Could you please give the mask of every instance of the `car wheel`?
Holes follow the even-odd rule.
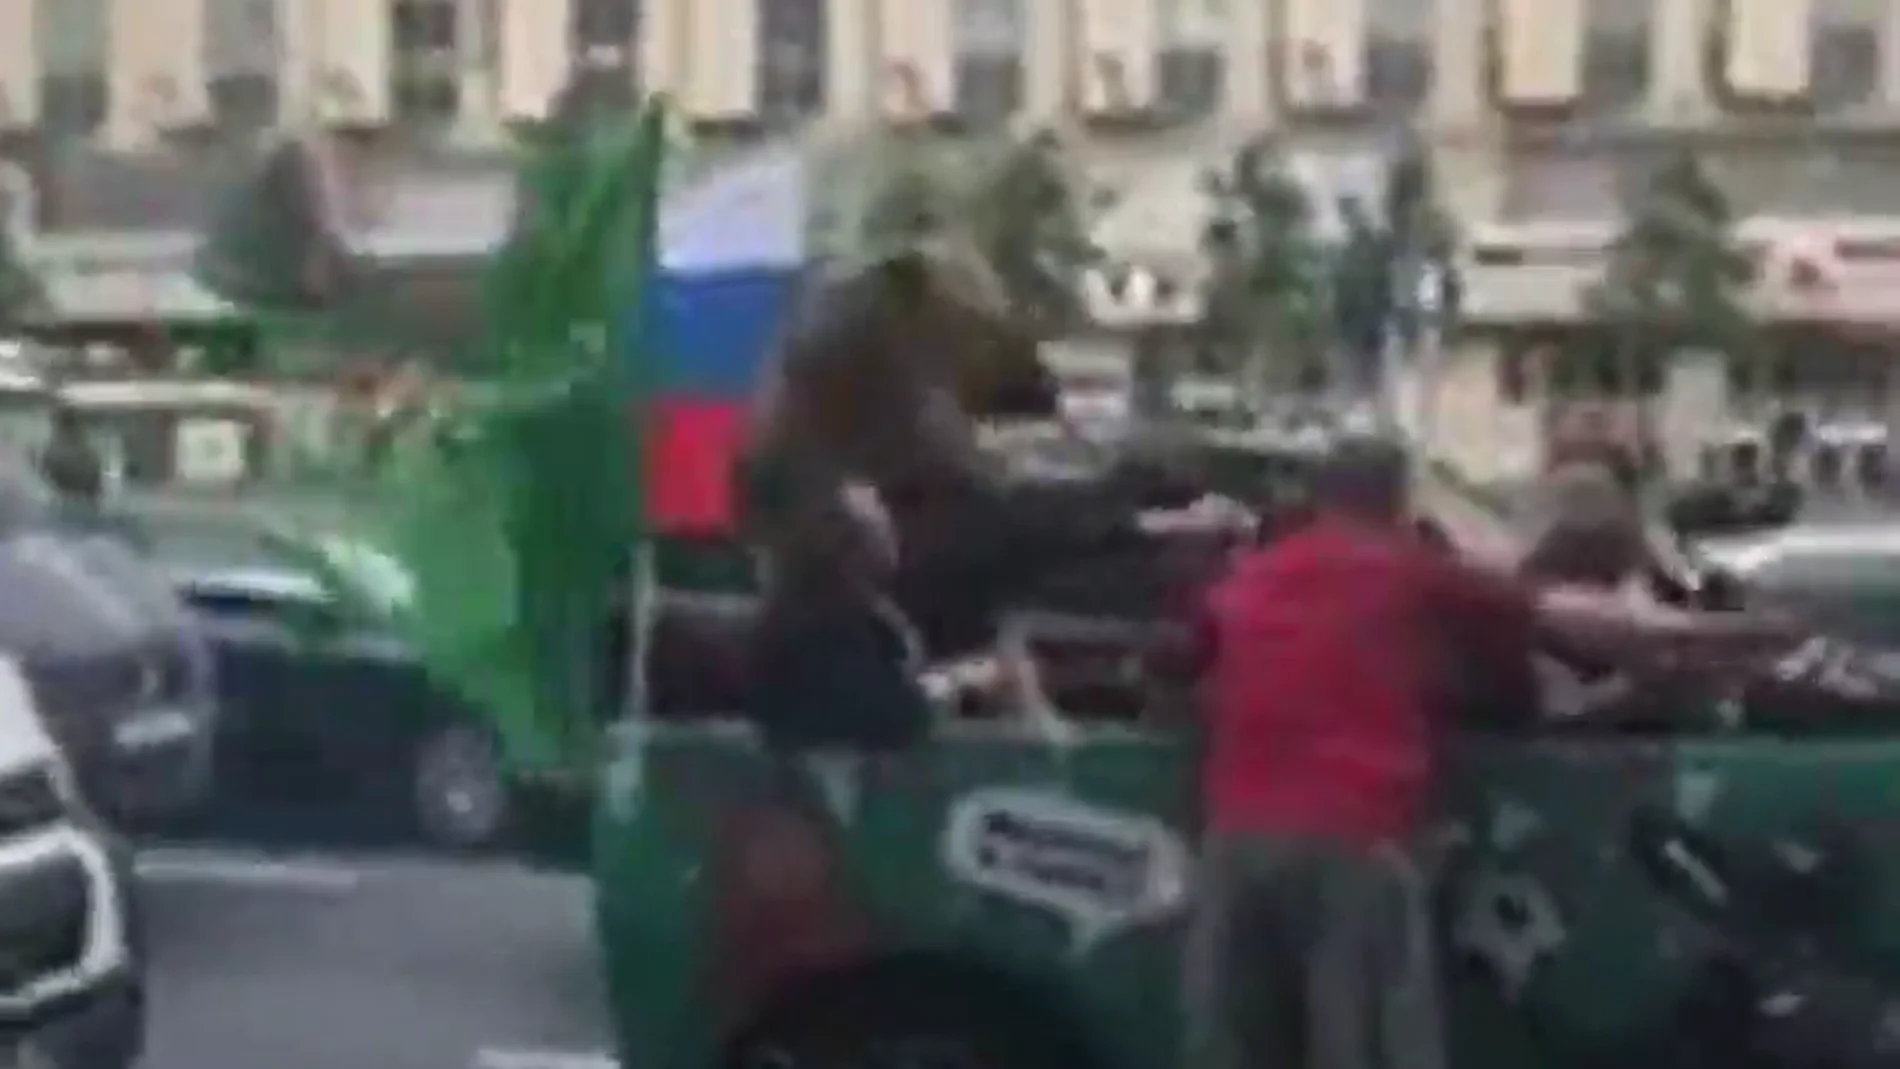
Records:
[[[433,731],[418,745],[412,770],[411,797],[417,830],[431,844],[454,849],[472,849],[492,844],[503,836],[512,815],[510,787],[499,747],[490,733],[468,725],[450,725]]]

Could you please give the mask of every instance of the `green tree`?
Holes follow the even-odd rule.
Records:
[[[1694,154],[1685,151],[1664,162],[1627,202],[1624,227],[1612,248],[1602,277],[1585,296],[1587,315],[1609,326],[1604,355],[1627,372],[1644,365],[1661,366],[1672,353],[1686,349],[1706,349],[1735,354],[1747,351],[1753,338],[1746,294],[1754,276],[1753,263],[1734,239],[1735,214],[1728,198]]]
[[[336,222],[342,211],[324,177],[323,145],[314,137],[287,137],[266,148],[246,164],[217,202],[197,253],[194,271],[201,284],[230,303],[263,312],[305,312],[333,305],[347,295],[356,272],[348,248]]]
[[[1240,376],[1255,392],[1287,384],[1304,370],[1322,368],[1333,339],[1331,288],[1332,256],[1315,227],[1315,215],[1306,186],[1290,171],[1276,143],[1262,137],[1241,146],[1224,168],[1207,172],[1202,183],[1211,207],[1200,238],[1208,269],[1202,293],[1203,310],[1198,332],[1203,353],[1217,369]]]
[[[961,197],[973,244],[991,267],[1014,308],[1040,337],[1056,337],[1071,330],[1087,316],[1081,297],[1083,276],[1106,259],[1093,234],[1099,215],[1115,201],[1111,191],[1088,186],[1065,153],[1060,137],[1050,131],[1039,131],[1024,137],[1010,138],[986,154]]]
[[[1355,358],[1366,373],[1377,369],[1389,331],[1397,330],[1406,341],[1417,337],[1428,316],[1442,327],[1455,324],[1461,300],[1461,281],[1455,269],[1456,225],[1441,199],[1429,152],[1416,143],[1393,158],[1384,172],[1377,206],[1349,198],[1340,205],[1344,231],[1338,251],[1333,280],[1338,332],[1342,347]],[[1436,292],[1424,292],[1421,285],[1431,278],[1437,281]]]
[[[47,296],[39,278],[24,261],[19,246],[19,238],[8,228],[0,226],[0,327],[13,327],[37,317],[46,310]]]

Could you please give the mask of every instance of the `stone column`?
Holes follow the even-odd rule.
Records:
[[[879,53],[880,13],[874,0],[826,0],[827,32],[827,119],[848,126],[870,121],[875,116],[878,99],[875,56]]]
[[[1705,39],[1716,11],[1712,0],[1660,0],[1655,5],[1650,36],[1651,86],[1647,109],[1653,122],[1690,126],[1707,120],[1715,109],[1703,71]]]
[[[1900,0],[1886,0],[1880,26],[1879,49],[1880,62],[1878,92],[1878,101],[1884,108],[1891,109],[1900,108]]]
[[[310,118],[320,122],[383,124],[391,118],[392,27],[388,0],[299,0],[298,29],[285,37],[300,36],[296,47],[308,70],[307,88]]]
[[[566,85],[572,68],[571,0],[500,0],[498,46],[495,67],[496,126],[505,121],[539,121],[549,116],[550,109]]]
[[[1299,105],[1357,104],[1365,99],[1364,43],[1368,26],[1366,0],[1284,0],[1281,50],[1286,59],[1281,68],[1291,102]]]
[[[280,120],[291,126],[312,120],[315,109],[315,79],[320,65],[316,54],[315,25],[309,0],[275,0],[277,5],[279,113]]]
[[[41,64],[39,49],[40,0],[8,0],[0,3],[0,132],[30,127],[37,122],[39,113]]]
[[[1498,137],[1497,111],[1481,75],[1486,63],[1485,0],[1439,0],[1439,16],[1434,25],[1434,58],[1438,75],[1428,107],[1429,139],[1444,205],[1465,225],[1496,219],[1502,203],[1506,163]]]
[[[1107,111],[1124,107],[1145,108],[1154,101],[1156,89],[1156,58],[1160,44],[1156,0],[1078,0],[1080,20],[1075,37],[1079,45],[1080,102],[1087,111]]]
[[[459,0],[456,16],[456,46],[459,89],[458,112],[453,133],[456,141],[466,145],[482,147],[504,144],[507,136],[503,122],[500,61],[503,44],[500,38],[503,18],[500,7],[503,0]],[[540,14],[565,34],[568,24],[563,0],[545,0]]]
[[[641,0],[642,9],[637,46],[639,53],[637,66],[644,91],[669,94],[678,103],[688,83],[692,58],[688,52],[686,6],[692,0]],[[533,0],[518,0],[528,9],[533,10]]]
[[[108,17],[107,78],[108,105],[104,135],[109,146],[131,150],[146,146],[162,132],[202,121],[208,115],[208,91],[204,61],[205,0],[169,0],[163,4],[142,0],[109,0]]]
[[[716,122],[749,118],[757,114],[759,4],[770,0],[690,0],[684,5],[685,37],[689,60],[689,74],[681,94],[684,111],[689,118]]]
[[[1433,91],[1428,104],[1428,116],[1434,128],[1447,131],[1478,131],[1487,125],[1491,111],[1483,75],[1486,66],[1485,3],[1481,0],[1438,0],[1437,14],[1432,24],[1434,71]]]
[[[1221,116],[1221,122],[1243,137],[1271,128],[1279,122],[1275,89],[1271,82],[1272,68],[1269,62],[1274,37],[1270,10],[1265,0],[1229,4],[1226,12],[1229,34],[1225,52],[1225,76]]]
[[[947,111],[954,105],[956,56],[955,27],[949,0],[879,0],[876,22],[879,31],[873,73],[873,97],[879,112],[897,118],[908,118],[913,110],[925,115]]]
[[[1071,0],[1021,0],[1026,27],[1023,51],[1024,77],[1023,117],[1026,122],[1041,125],[1060,125],[1070,119],[1076,97],[1076,65],[1077,5]]]

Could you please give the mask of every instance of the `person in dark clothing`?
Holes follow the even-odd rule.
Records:
[[[897,559],[896,543],[883,510],[870,489],[852,484],[835,498],[807,503],[791,521],[789,544],[775,557],[766,581],[765,605],[753,652],[748,713],[772,748],[783,752],[846,750],[857,752],[891,751],[912,745],[926,735],[934,708],[918,677],[923,667],[917,636],[888,597],[885,586]]]
[[[70,501],[95,506],[102,500],[104,492],[104,470],[102,461],[86,434],[77,412],[62,403],[53,412],[51,435],[39,458],[42,475],[55,490]]]

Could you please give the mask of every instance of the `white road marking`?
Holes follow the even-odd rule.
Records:
[[[470,1069],[620,1069],[617,1059],[607,1053],[498,1048],[483,1048],[476,1051]]]
[[[169,848],[147,848],[139,851],[134,862],[139,879],[156,883],[196,884],[289,889],[328,893],[355,891],[363,881],[363,872],[350,866],[320,860],[284,858],[236,852]]]

